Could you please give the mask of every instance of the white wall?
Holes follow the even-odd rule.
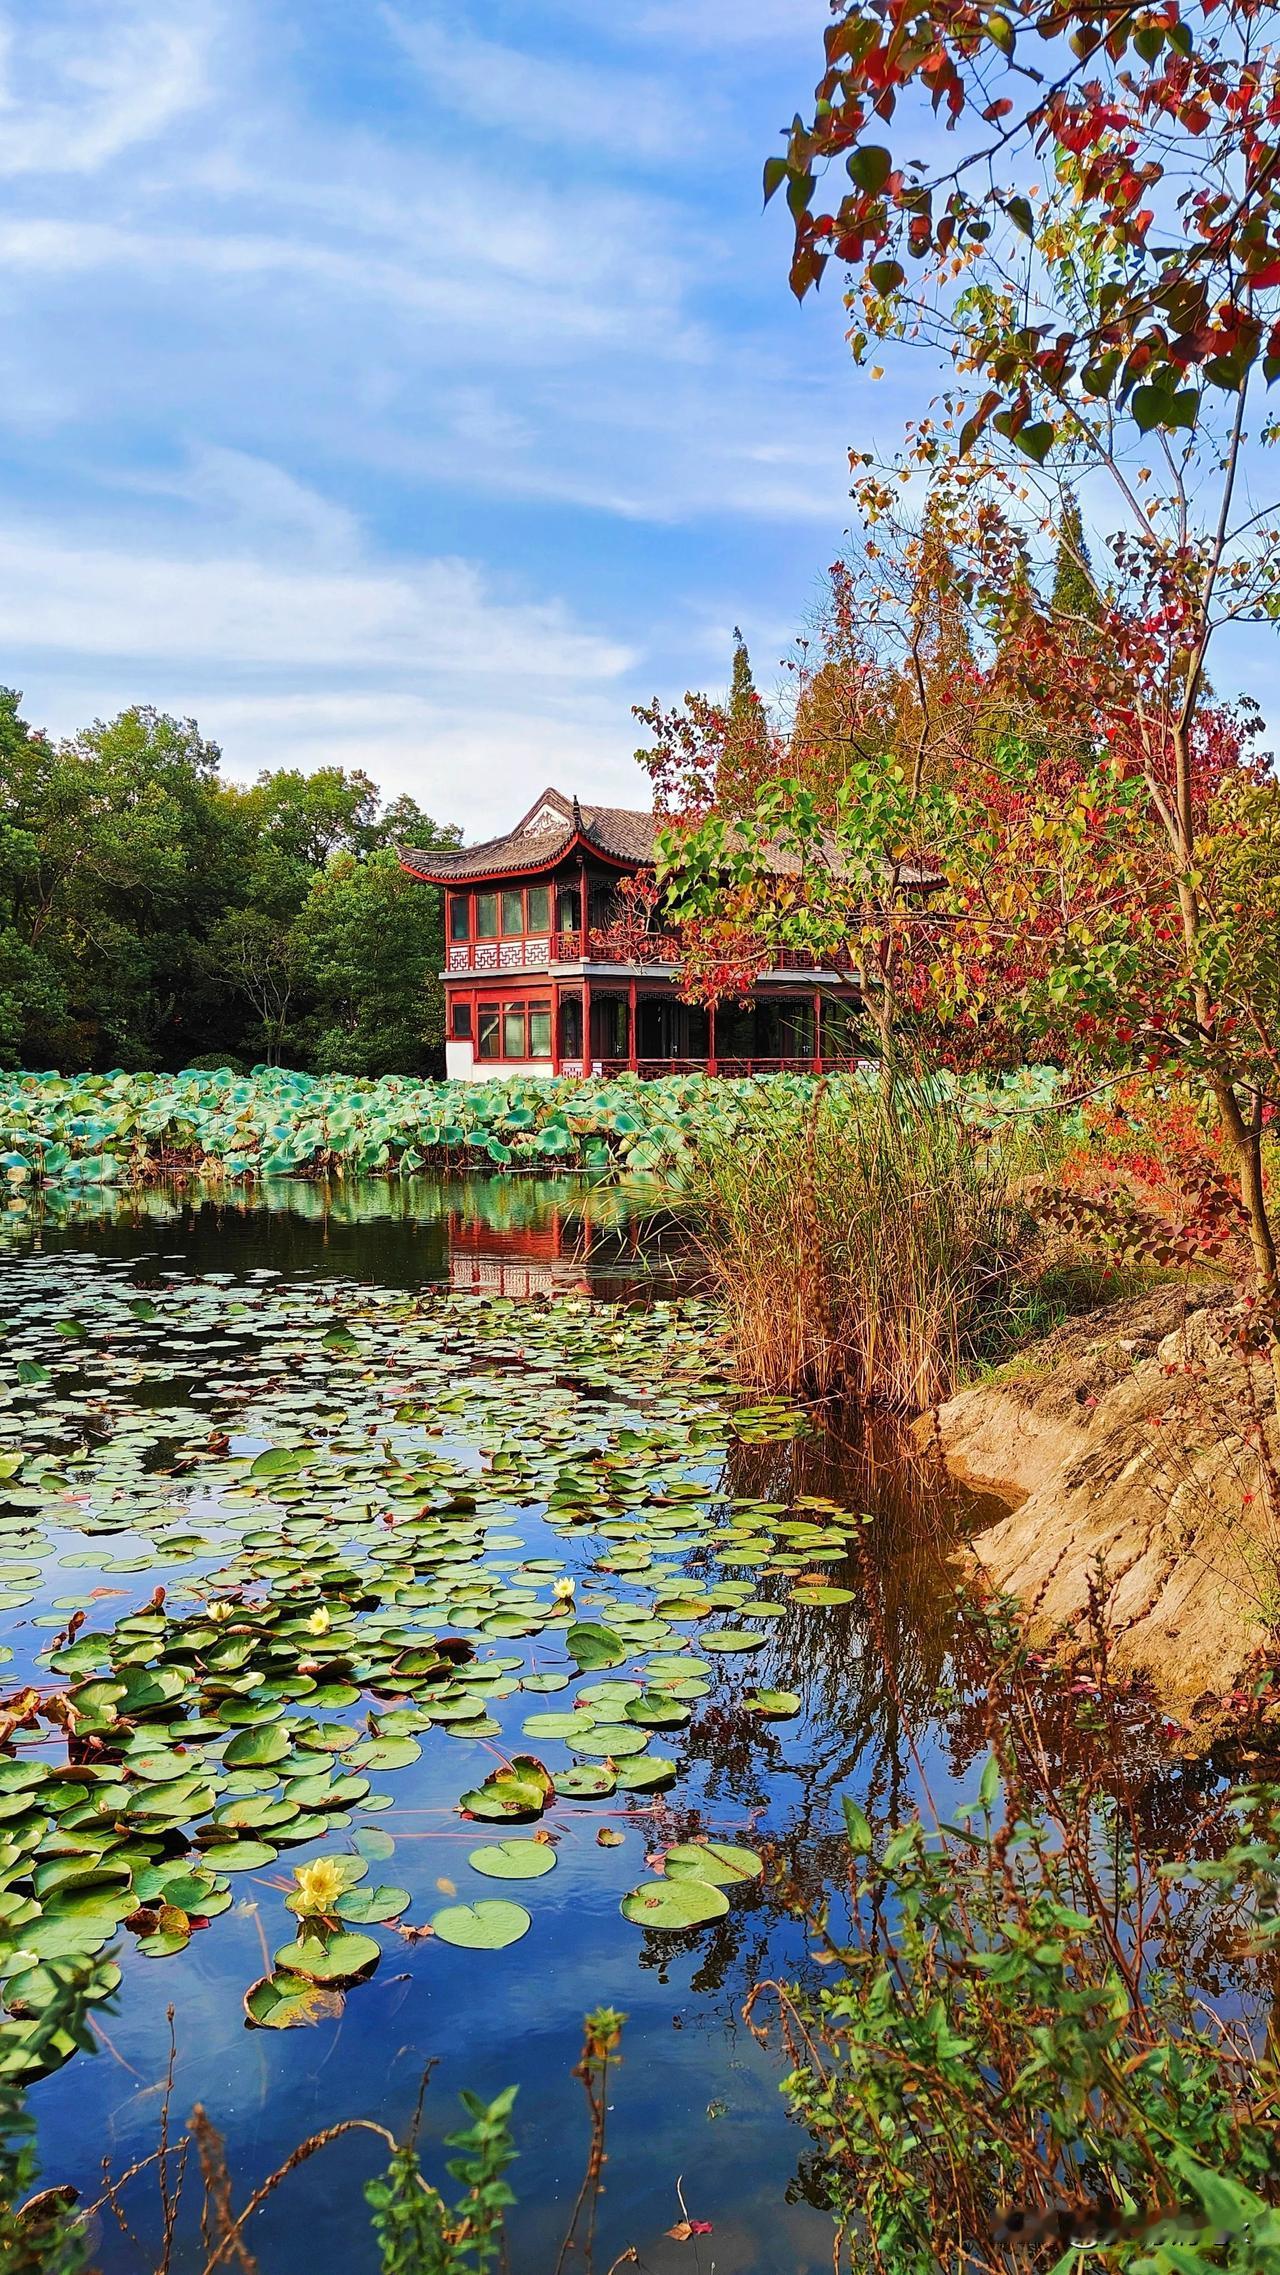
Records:
[[[533,1077],[550,1079],[554,1076],[550,1060],[519,1062],[476,1061],[472,1042],[445,1040],[446,1078],[462,1082],[500,1080],[506,1077]]]

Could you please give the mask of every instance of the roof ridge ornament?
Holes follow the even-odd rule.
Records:
[[[575,792],[572,801],[572,817],[575,833],[581,833],[583,828],[583,820],[579,800]]]

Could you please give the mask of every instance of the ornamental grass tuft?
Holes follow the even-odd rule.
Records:
[[[1029,1232],[1025,1209],[1016,1194],[1012,1139],[966,1123],[955,1105],[921,1085],[898,1085],[892,1100],[879,1090],[842,1081],[798,1097],[774,1091],[745,1107],[731,1127],[708,1126],[696,1132],[687,1183],[698,1239],[725,1310],[744,1378],[778,1393],[843,1394],[897,1410],[921,1411],[949,1395],[973,1359],[991,1344],[993,1323],[1009,1310]]]

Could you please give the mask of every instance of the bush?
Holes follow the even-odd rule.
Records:
[[[792,2066],[782,2091],[817,2145],[816,2169],[853,2275],[931,2275],[959,2267],[1075,2275],[1084,2264],[1109,2275],[1280,2275],[1280,2166],[1275,2153],[1280,2064],[1269,2030],[1280,1941],[1280,1788],[1216,1789],[1168,1822],[1148,1810],[1126,1717],[1134,1702],[1108,1684],[1100,1661],[1091,1679],[1046,1684],[1005,1632],[1006,1666],[988,1662],[985,1722],[998,1736],[975,1800],[947,1822],[916,1814],[878,1832],[847,1799],[848,1891],[830,1891],[821,1915],[792,1894],[830,1971],[822,1982],[757,1984],[746,2015],[763,2038],[769,1998]]]

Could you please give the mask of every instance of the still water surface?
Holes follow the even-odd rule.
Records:
[[[517,2083],[513,2275],[547,2275],[581,2174],[585,2139],[580,2087],[571,2078],[584,2011],[608,2003],[629,2016],[613,2098],[598,2266],[635,2244],[644,2269],[739,2275],[830,2266],[831,2223],[812,2197],[804,2139],[779,2098],[780,2051],[757,2045],[739,2013],[755,1980],[810,1970],[805,1934],[765,1887],[736,1893],[727,1916],[687,1935],[647,1935],[620,1916],[620,1896],[646,1876],[645,1855],[691,1833],[780,1846],[795,1877],[814,1892],[843,1875],[839,1796],[849,1792],[880,1822],[909,1805],[924,1776],[939,1807],[973,1784],[974,1742],[960,1708],[940,1714],[933,1700],[948,1671],[954,1541],[977,1507],[893,1446],[818,1427],[809,1437],[730,1446],[701,1463],[718,1508],[746,1498],[787,1506],[808,1495],[870,1517],[862,1550],[875,1574],[873,1617],[864,1566],[826,1564],[825,1576],[853,1587],[853,1602],[801,1609],[762,1583],[785,1607],[747,1671],[733,1656],[716,1663],[684,1729],[658,1735],[681,1765],[670,1791],[556,1806],[545,1821],[557,1841],[557,1868],[531,1890],[476,1881],[466,1854],[497,1830],[460,1821],[457,1799],[521,1741],[529,1709],[562,1703],[517,1692],[491,1704],[502,1735],[487,1742],[425,1732],[420,1760],[377,1781],[391,1801],[375,1822],[395,1839],[394,1861],[378,1871],[411,1891],[410,1922],[427,1920],[449,1891],[527,1900],[534,1929],[511,1949],[480,1953],[387,1935],[377,1974],[349,1994],[341,2020],[281,2033],[245,2029],[240,1999],[293,1926],[282,1906],[291,1867],[340,1844],[321,1840],[236,1883],[236,1904],[173,1958],[151,1963],[123,1936],[121,1993],[98,2027],[101,2047],[34,2088],[45,2174],[94,2196],[104,2155],[118,2170],[154,2148],[173,2006],[176,2117],[201,2102],[225,2137],[240,2199],[310,2131],[357,2114],[404,2126],[430,2062],[424,2133],[432,2145],[454,2126],[460,2087],[488,2096]],[[143,1295],[206,1280],[230,1298],[308,1287],[319,1301],[364,1290],[456,1289],[464,1299],[546,1308],[547,1299],[667,1302],[689,1260],[652,1201],[581,1181],[443,1180],[335,1191],[289,1185],[229,1202],[158,1191],[104,1210],[100,1201],[11,1219],[0,1241],[6,1296],[72,1270],[83,1318],[105,1281]],[[285,2186],[256,2222],[255,2253],[268,2275],[362,2275],[376,2264],[359,2185],[380,2163],[376,2145],[355,2135]],[[122,1611],[142,1604],[156,1579],[188,1588],[219,1556],[129,1573],[127,1555],[86,1570],[81,1539],[73,1571],[51,1567],[30,1604],[0,1614],[17,1675],[74,1589],[112,1588]],[[542,1506],[513,1501],[501,1540],[530,1560],[566,1557],[585,1601],[601,1541],[548,1526]],[[137,1386],[142,1411],[162,1398],[200,1413],[214,1369],[191,1335],[174,1343],[171,1379]],[[135,2195],[141,2245],[104,2218],[95,2248],[106,2275],[151,2268],[156,2205]],[[766,1683],[800,1693],[803,1713],[775,1723],[741,1711],[744,1691]],[[679,2218],[678,2179],[690,2214],[713,2232],[683,2245],[663,2233]],[[234,1506],[199,1506],[202,1530],[246,1522]],[[501,1435],[501,1404],[490,1397],[472,1441]],[[181,2234],[174,2268],[200,2268],[198,2237]],[[550,1740],[534,1747],[554,1772],[566,1750]],[[467,1448],[466,1414],[451,1423],[454,1449]]]

